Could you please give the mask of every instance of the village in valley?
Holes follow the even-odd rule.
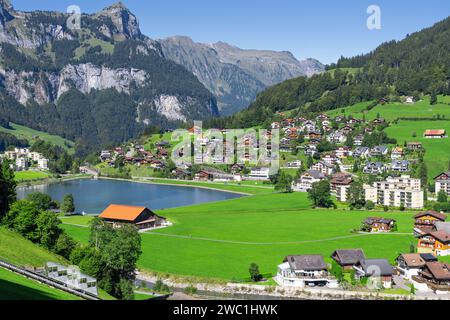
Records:
[[[299,117],[290,117],[280,112],[267,130],[268,141],[265,152],[271,152],[271,130],[280,130],[280,169],[275,172],[269,166],[250,164],[250,153],[259,151],[259,140],[252,136],[244,136],[239,143],[245,146],[244,161],[230,165],[226,164],[227,153],[214,154],[218,139],[204,137],[200,128],[192,127],[189,132],[193,139],[197,139],[203,153],[209,150],[212,163],[206,164],[185,163],[176,167],[170,158],[177,141],[171,141],[170,130],[101,152],[94,170],[101,176],[114,177],[121,172],[127,172],[129,178],[156,181],[160,179],[176,180],[180,183],[210,183],[211,187],[218,184],[235,185],[275,186],[275,190],[284,193],[308,193],[314,207],[343,208],[350,210],[365,210],[368,216],[350,232],[362,234],[398,233],[398,222],[393,218],[389,218],[389,212],[415,212],[413,217],[415,242],[404,244],[411,249],[398,255],[394,264],[384,256],[366,257],[362,249],[337,248],[331,253],[332,263],[326,263],[322,254],[298,254],[294,252],[283,259],[273,280],[280,286],[290,288],[303,288],[354,289],[367,284],[367,279],[376,277],[378,281],[374,288],[383,289],[401,288],[421,296],[448,295],[450,290],[450,263],[439,261],[440,257],[450,256],[450,222],[446,222],[445,206],[440,207],[450,194],[450,172],[441,173],[430,183],[427,177],[424,161],[426,150],[420,141],[398,141],[387,136],[383,130],[390,126],[389,122],[377,115],[375,119],[369,120],[342,115],[332,117],[324,113],[311,118]],[[446,130],[431,128],[419,133],[426,139],[447,139]],[[405,104],[414,104],[413,97],[405,97]],[[316,200],[312,194],[321,193]],[[228,130],[221,130],[225,135]]]
[[[363,212],[367,215],[349,231],[349,235],[382,234],[414,234],[415,241],[403,244],[410,248],[408,252],[398,253],[394,261],[382,256],[366,256],[363,248],[337,248],[326,257],[321,253],[304,254],[293,252],[282,259],[271,281],[280,288],[295,289],[328,290],[367,291],[388,290],[408,292],[419,297],[448,296],[450,291],[450,264],[439,259],[450,255],[450,222],[446,222],[448,208],[445,204],[450,193],[450,172],[442,172],[430,181],[424,161],[426,150],[420,141],[398,141],[383,132],[391,124],[378,114],[373,120],[343,115],[333,116],[323,113],[310,117],[290,117],[280,112],[264,134],[267,141],[263,142],[253,134],[245,134],[235,140],[236,146],[241,145],[243,159],[237,161],[237,150],[231,155],[217,145],[224,139],[219,135],[213,137],[204,135],[200,127],[191,127],[187,132],[200,154],[192,155],[192,160],[175,164],[171,157],[175,154],[183,156],[184,148],[177,149],[178,141],[172,141],[172,130],[161,131],[100,152],[79,167],[79,173],[98,178],[140,180],[148,183],[169,182],[185,185],[232,188],[249,187],[274,189],[281,194],[297,193],[306,195],[313,207]],[[111,204],[98,216],[116,229],[123,224],[135,225],[140,233],[173,226],[172,220],[145,207]],[[48,161],[43,155],[28,148],[10,147],[0,156],[8,161],[16,172],[27,171],[48,171]],[[59,277],[57,273],[75,272],[57,263],[48,262],[45,273],[59,281],[69,281],[70,277]],[[399,233],[398,212],[413,212],[413,229],[406,233]],[[260,153],[260,144],[265,146],[264,152],[269,155],[269,160],[276,159],[280,165],[275,169],[265,162],[252,162],[251,155]],[[446,130],[431,128],[419,133],[426,139],[447,139]],[[97,294],[96,279],[79,273],[78,277],[88,277],[90,286],[85,288],[89,292]],[[256,283],[267,280],[258,273],[251,276]],[[277,129],[280,142],[272,141],[272,134]],[[404,105],[415,103],[407,97]],[[231,131],[222,128],[223,137]],[[393,219],[389,212],[395,212]],[[69,219],[78,215],[70,214]],[[84,286],[78,285],[80,291]]]
[[[425,5],[409,3],[406,17],[404,5],[392,4],[356,6],[329,3],[332,19],[323,15],[322,4],[289,3],[290,12],[277,3],[261,6],[225,3],[220,15],[205,4],[158,4],[130,3],[137,15],[119,1],[102,9],[90,2],[65,8],[48,3],[40,10],[18,1],[16,9],[8,0],[0,0],[0,300],[253,300],[389,300],[450,300],[450,19],[445,1]],[[187,36],[163,37],[180,28],[190,32],[194,38],[218,42],[202,43]],[[140,30],[139,21],[148,21],[153,15],[154,27]],[[421,17],[420,30],[404,22],[419,21],[410,17]],[[312,39],[320,39],[321,45],[303,46]],[[171,19],[178,9],[186,19]],[[300,8],[307,19],[297,19]],[[252,18],[254,28],[245,31]],[[256,309],[244,303],[236,307]],[[191,19],[193,14],[209,19]]]

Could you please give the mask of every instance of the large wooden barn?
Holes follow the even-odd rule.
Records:
[[[150,229],[169,225],[166,219],[156,214],[148,208],[139,206],[131,206],[123,205],[111,204],[101,213],[99,217],[105,221],[112,224],[115,228],[121,225],[126,224],[132,224],[136,225],[140,229]]]

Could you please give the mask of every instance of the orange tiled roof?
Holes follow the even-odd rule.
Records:
[[[447,130],[441,129],[439,130],[427,130],[425,131],[425,135],[445,135],[446,131]]]
[[[101,218],[121,220],[128,221],[133,221],[146,209],[145,207],[110,204],[99,216]]]

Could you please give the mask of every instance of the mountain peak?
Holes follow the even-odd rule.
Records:
[[[10,1],[11,0],[0,0],[0,7],[8,11],[12,11],[13,9],[13,7]]]
[[[11,1],[7,0],[0,0],[0,9],[1,11],[5,11],[9,12],[14,11],[14,9],[11,3]]]
[[[140,38],[141,34],[137,17],[121,2],[117,2],[105,8],[96,15],[99,16],[105,16],[110,18],[116,28],[118,32],[127,38]]]
[[[117,2],[112,4],[104,8],[102,11],[106,11],[115,9],[130,10],[122,3],[124,2],[119,1]]]

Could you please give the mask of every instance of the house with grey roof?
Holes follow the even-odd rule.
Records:
[[[353,268],[355,271],[355,277],[360,280],[363,278],[367,278],[371,280],[372,284],[378,287],[388,288],[392,288],[393,271],[394,272],[392,265],[388,261],[387,259],[363,259],[358,262]]]
[[[376,232],[389,232],[393,230],[396,224],[396,220],[388,218],[380,217],[367,217],[362,223],[363,227],[362,228],[363,231]]]
[[[282,264],[278,265],[278,269],[276,278],[276,282],[280,285],[300,288],[317,286],[322,287],[326,286],[330,288],[338,288],[338,283],[336,279],[329,274],[328,267],[321,255],[290,255],[285,257]]]
[[[386,146],[376,146],[370,150],[370,156],[374,157],[379,156],[383,156],[388,154],[389,148]]]
[[[393,160],[391,164],[391,171],[398,172],[405,172],[409,171],[409,161],[407,160]]]
[[[446,222],[438,221],[439,222],[435,222],[434,226],[433,231],[443,231],[449,234],[450,234],[450,222]]]
[[[331,258],[335,261],[344,269],[352,269],[354,265],[355,265],[361,260],[365,259],[365,257],[364,253],[362,249],[346,249],[342,250],[336,250],[332,253]]]
[[[377,175],[381,174],[386,171],[386,166],[381,162],[367,162],[363,169],[363,173],[373,175]]]
[[[363,144],[364,136],[365,135],[359,134],[354,137],[353,145],[354,144],[356,146],[361,146]]]
[[[292,187],[294,191],[305,192],[306,192],[312,188],[313,183],[319,182],[326,179],[326,175],[323,173],[319,171],[315,170],[307,170],[299,179],[293,182]]]
[[[355,149],[353,152],[353,156],[357,158],[366,158],[368,157],[370,153],[370,149],[367,147],[360,146],[356,148]]]

